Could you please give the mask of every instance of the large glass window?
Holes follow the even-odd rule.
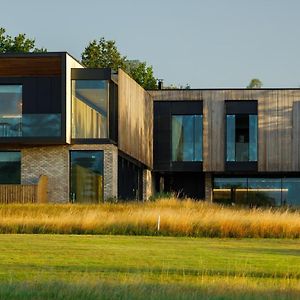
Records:
[[[0,85],[0,137],[17,137],[22,135],[22,129],[21,125],[22,117],[22,85]]]
[[[300,195],[300,178],[274,178],[243,177],[239,178],[214,178],[214,185],[213,192],[214,202],[226,204],[236,204],[262,206],[278,206],[283,205],[296,206],[300,206],[299,193]]]
[[[9,152],[5,151],[1,151],[0,154],[0,184],[20,184],[21,182],[21,154],[19,151]]]
[[[281,179],[279,178],[248,178],[248,199],[249,203],[256,205],[271,206],[281,206]]]
[[[215,178],[214,181],[214,201],[218,203],[229,204],[235,203],[236,204],[246,204],[247,202],[247,178]]]
[[[227,115],[226,118],[227,139],[226,156],[227,161],[237,161],[241,162],[246,161],[257,161],[257,115],[249,115],[244,114],[240,115]]]
[[[70,201],[78,203],[98,203],[103,201],[103,151],[71,151],[71,188]]]
[[[108,80],[72,80],[72,137],[85,139],[108,138],[108,99],[109,95]]]
[[[282,181],[282,204],[284,205],[299,206],[300,208],[300,178],[283,178]]]
[[[22,85],[0,85],[0,137],[56,137],[61,136],[61,114],[23,114],[22,109]]]
[[[172,161],[202,161],[202,136],[203,134],[202,115],[172,115]]]

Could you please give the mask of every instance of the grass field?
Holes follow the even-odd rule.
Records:
[[[218,239],[175,237],[153,237],[78,235],[17,235],[0,235],[0,299],[167,299],[300,299],[300,241],[296,239]]]
[[[53,233],[76,234],[107,234],[181,236],[201,237],[268,238],[300,238],[300,211],[293,211],[289,209],[248,209],[229,207],[224,207],[199,201],[168,199],[154,202],[139,203],[135,202],[113,204],[107,203],[96,205],[52,204],[0,205],[0,233]],[[158,219],[160,219],[160,227],[158,231]]]

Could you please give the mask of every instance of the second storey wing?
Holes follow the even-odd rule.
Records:
[[[165,90],[149,91],[154,99],[155,119],[154,130],[154,166],[162,166],[162,155],[165,163],[174,166],[174,154],[176,150],[176,136],[181,138],[177,144],[182,148],[186,147],[186,157],[182,167],[187,168],[197,158],[202,157],[197,162],[202,162],[203,172],[210,172],[300,172],[300,89],[216,89],[206,90]],[[196,126],[183,121],[201,114],[197,108],[202,107],[202,121]],[[190,111],[185,111],[194,101],[195,108]],[[174,122],[181,116],[182,122],[176,127]],[[199,136],[194,136],[195,127]],[[191,150],[196,151],[192,158]],[[201,141],[202,147],[196,145]],[[190,134],[184,136],[185,131]],[[197,170],[201,170],[200,163]],[[172,109],[167,109],[169,104]]]

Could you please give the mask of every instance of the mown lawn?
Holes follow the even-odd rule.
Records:
[[[300,240],[282,239],[219,239],[170,237],[61,235],[15,235],[0,235],[0,299],[200,299],[300,299]]]

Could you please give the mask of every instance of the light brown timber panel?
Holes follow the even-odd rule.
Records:
[[[68,54],[66,54],[66,71],[65,75],[66,85],[66,142],[70,144],[71,143],[72,117],[72,85],[71,76],[72,68],[84,68],[81,64]]]
[[[118,145],[120,150],[136,159],[152,169],[153,162],[153,102],[149,93],[147,92],[123,71],[119,68],[118,77]]]
[[[31,185],[11,184],[8,184],[4,185],[0,185],[0,204],[21,203],[37,203],[37,185]]]
[[[300,171],[300,89],[226,89],[224,90],[164,90],[150,91],[154,101],[198,100],[203,100],[203,171],[224,171],[225,151],[225,124],[225,100],[258,100],[258,171],[263,172],[296,171]]]

